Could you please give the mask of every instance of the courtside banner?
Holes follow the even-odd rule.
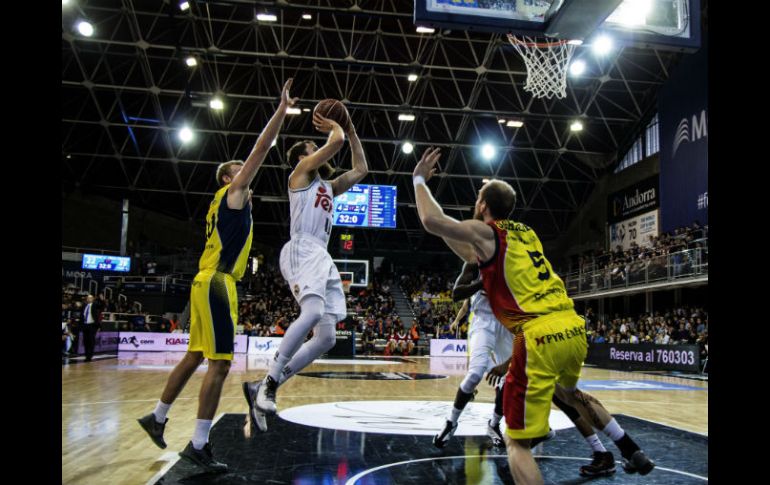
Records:
[[[647,344],[589,344],[588,353],[585,363],[607,368],[627,370],[672,370],[701,372],[699,346],[695,345],[669,345]]]
[[[169,333],[135,332],[120,332],[118,351],[186,351],[189,343],[189,334]],[[234,353],[246,353],[248,340],[246,335],[236,335],[234,345]]]
[[[430,356],[455,357],[468,357],[467,346],[467,340],[441,339],[431,339],[430,344]]]
[[[253,355],[267,355],[271,356],[275,354],[282,340],[282,337],[249,337],[248,354]]]
[[[94,351],[95,353],[104,352],[114,352],[118,350],[119,340],[119,332],[114,332],[100,331],[96,333]],[[78,339],[78,344],[77,353],[81,355],[85,355],[84,344],[84,338],[82,332]]]
[[[661,88],[658,100],[660,127],[660,177],[662,230],[667,232],[679,227],[690,226],[695,220],[703,224],[708,224],[708,72],[706,39],[698,53],[684,57],[665,84]]]

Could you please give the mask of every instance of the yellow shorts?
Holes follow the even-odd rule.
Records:
[[[539,437],[549,433],[549,417],[553,392],[557,383],[568,389],[572,389],[576,387],[587,351],[587,343],[585,333],[585,321],[571,310],[542,316],[525,323],[514,334],[513,355],[504,386],[503,404],[508,436],[515,439],[523,439]]]
[[[234,278],[228,274],[211,271],[204,271],[197,274],[193,282],[191,290],[191,321],[188,351],[193,352],[202,352],[205,358],[212,360],[233,360],[235,334],[238,317],[236,282]]]

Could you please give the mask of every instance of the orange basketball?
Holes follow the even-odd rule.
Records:
[[[348,112],[346,108],[339,100],[333,99],[324,99],[319,102],[314,109],[314,113],[317,113],[322,116],[338,123],[346,133],[350,128],[351,120]]]

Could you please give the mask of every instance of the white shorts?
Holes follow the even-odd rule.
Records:
[[[484,367],[484,372],[488,372],[491,368],[502,363],[512,356],[513,344],[513,335],[498,322],[494,316],[482,313],[472,315],[468,337],[468,350],[470,355],[469,368],[476,367]]]
[[[280,255],[280,267],[282,275],[288,281],[291,292],[299,304],[306,295],[315,295],[320,297],[324,300],[325,306],[324,313],[334,315],[337,321],[344,320],[347,314],[345,297],[339,272],[331,257],[321,244],[309,238],[293,238],[283,246]]]

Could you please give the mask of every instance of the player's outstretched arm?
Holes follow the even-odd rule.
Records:
[[[235,209],[243,208],[246,204],[250,195],[249,187],[278,134],[287,112],[288,108],[293,106],[299,99],[290,97],[289,91],[293,82],[293,78],[289,78],[284,84],[278,108],[262,132],[240,171],[233,179],[228,192],[228,207]]]
[[[483,288],[483,284],[481,280],[473,281],[478,268],[478,264],[464,263],[462,271],[455,283],[452,292],[452,299],[456,302],[469,298],[478,291]]]
[[[352,123],[349,133],[347,133],[351,148],[352,168],[332,181],[332,188],[335,196],[339,195],[347,191],[354,185],[362,180],[368,173],[368,165],[363,148]]]
[[[468,312],[469,310],[469,300],[466,299],[463,303],[456,316],[453,322],[450,326],[450,330],[452,333],[456,333],[459,323]]]
[[[316,113],[313,114],[313,124],[318,131],[329,134],[327,141],[324,145],[312,154],[303,158],[298,164],[290,176],[289,180],[290,184],[296,179],[303,180],[312,172],[316,170],[322,165],[336,155],[343,146],[345,137],[343,129],[334,121],[323,117]]]
[[[440,156],[440,148],[434,148],[424,152],[413,173],[413,181],[415,189],[415,197],[419,217],[426,231],[430,233],[443,238],[454,252],[466,262],[476,263],[476,251],[484,240],[493,240],[494,234],[491,228],[482,222],[474,219],[470,220],[459,221],[445,214],[440,206],[433,197],[426,183],[436,172],[436,164]],[[483,251],[490,254],[478,254],[485,259],[491,256],[491,251]],[[455,240],[452,243],[447,239]]]

